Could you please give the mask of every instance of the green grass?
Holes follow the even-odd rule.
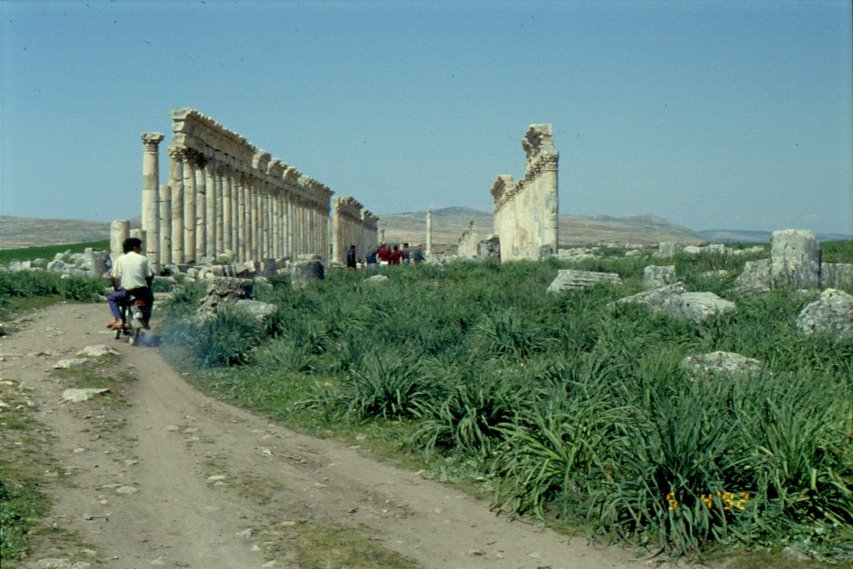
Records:
[[[12,261],[21,261],[32,260],[40,258],[52,260],[57,253],[62,253],[69,251],[72,253],[82,253],[87,248],[91,248],[97,250],[110,251],[110,244],[109,240],[99,240],[90,242],[21,248],[0,250],[0,265],[6,265]]]
[[[506,264],[463,262],[386,270],[391,281],[378,287],[364,287],[362,272],[333,272],[317,286],[294,291],[284,279],[263,292],[263,300],[277,304],[277,312],[249,332],[229,315],[188,333],[195,292],[179,292],[167,318],[172,347],[208,369],[197,377],[212,392],[302,430],[349,438],[359,431],[403,451],[419,453],[429,470],[493,489],[495,508],[506,513],[576,523],[654,552],[704,557],[719,551],[778,551],[787,544],[818,559],[849,560],[853,470],[851,411],[853,407],[853,348],[849,341],[810,337],[796,329],[796,314],[816,296],[779,291],[756,297],[740,297],[729,278],[714,280],[699,275],[710,270],[740,271],[744,258],[684,255],[674,259],[681,279],[736,301],[736,311],[695,324],[633,306],[612,307],[613,301],[641,290],[642,272],[651,259],[603,257],[573,267],[618,272],[625,283],[548,295],[544,291],[564,262]],[[690,378],[678,366],[683,357],[719,350],[731,351],[762,361],[767,371],[759,377]],[[830,257],[846,263],[847,249],[829,244]]]

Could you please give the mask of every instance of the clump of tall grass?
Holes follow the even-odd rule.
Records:
[[[254,349],[265,339],[265,325],[247,312],[228,308],[218,311],[210,320],[200,321],[197,316],[198,305],[206,290],[205,285],[197,282],[175,288],[170,300],[165,303],[165,314],[162,331],[163,343],[171,347],[179,347],[187,351],[198,365],[205,367],[212,367],[248,364],[251,360]]]
[[[419,420],[417,429],[410,438],[410,446],[428,455],[436,451],[444,455],[454,451],[475,455],[484,460],[491,456],[494,448],[502,438],[499,427],[519,414],[524,414],[529,404],[528,394],[531,384],[526,381],[520,381],[518,376],[491,365],[471,365],[448,370],[441,360],[434,360],[429,364],[432,369],[429,374],[430,396],[425,402],[420,402],[416,414]]]

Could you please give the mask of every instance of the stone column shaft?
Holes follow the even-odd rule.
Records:
[[[159,208],[160,230],[160,263],[161,267],[172,262],[171,223],[172,222],[171,205],[171,190],[169,184],[159,186]]]
[[[184,237],[184,264],[196,260],[196,201],[195,166],[193,162],[192,156],[188,153],[184,162],[183,175],[183,188],[184,200],[183,215]]]
[[[142,186],[142,210],[141,221],[142,227],[152,242],[144,244],[145,250],[153,271],[159,272],[160,268],[159,239],[159,228],[160,224],[158,203],[159,183],[159,165],[158,150],[159,144],[165,136],[158,132],[151,132],[141,134],[143,145]]]
[[[195,260],[197,264],[205,255],[207,239],[206,224],[207,216],[206,212],[207,208],[206,160],[200,156],[195,168],[196,208],[196,217],[195,222],[196,226],[195,241]]]

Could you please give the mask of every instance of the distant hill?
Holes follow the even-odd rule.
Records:
[[[6,216],[0,216],[0,249],[10,249],[46,245],[77,243],[109,239],[110,233],[110,223],[73,220],[44,219]]]
[[[770,231],[714,230],[695,231],[652,215],[638,215],[619,217],[598,215],[593,216],[560,216],[560,247],[569,247],[604,243],[627,244],[654,244],[665,241],[676,241],[686,244],[737,242],[769,243]],[[74,220],[63,220],[0,216],[0,249],[94,241],[109,238],[109,223]],[[448,207],[432,210],[433,246],[438,250],[455,248],[461,235],[473,220],[479,234],[484,238],[493,232],[493,217],[491,213],[464,207]],[[386,242],[424,243],[426,235],[426,211],[415,211],[380,215],[380,228],[384,229]],[[818,241],[843,240],[851,239],[851,235],[835,234],[817,234]],[[132,226],[138,227],[139,218],[130,221]]]
[[[704,238],[692,230],[651,215],[642,215],[622,217],[600,216],[560,216],[560,247],[569,247],[600,243],[637,244],[654,244],[663,241],[677,241],[688,244],[703,243]],[[451,207],[432,210],[433,247],[452,248],[457,244],[460,236],[472,220],[478,232],[484,238],[493,232],[493,214],[468,208]],[[426,212],[408,212],[381,215],[380,227],[384,229],[386,242],[424,243],[426,234]]]
[[[771,232],[767,231],[756,231],[715,229],[699,231],[698,234],[708,241],[718,243],[741,242],[746,243],[750,242],[769,243],[771,236]],[[817,233],[816,236],[819,242],[830,241],[841,241],[851,239],[852,235],[848,235],[833,233]]]

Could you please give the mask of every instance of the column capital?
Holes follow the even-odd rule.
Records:
[[[160,142],[164,139],[164,134],[157,132],[150,132],[141,134],[141,139],[143,143],[147,150],[156,150]]]
[[[171,158],[177,160],[183,160],[186,154],[186,147],[176,146],[173,145],[168,147],[167,151],[170,157]]]

